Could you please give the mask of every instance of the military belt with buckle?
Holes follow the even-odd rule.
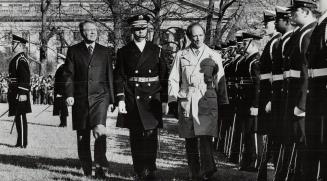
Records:
[[[310,78],[320,77],[325,76],[327,76],[327,68],[323,68],[319,69],[309,69],[308,72]]]
[[[284,71],[283,76],[284,74],[284,78],[300,78],[300,74],[301,74],[299,70],[287,70],[289,71]]]
[[[128,79],[129,81],[140,82],[144,83],[145,82],[154,82],[159,81],[159,76],[155,76],[157,77],[131,77]]]
[[[283,80],[284,79],[284,75],[282,74],[274,74],[276,75],[272,75],[272,81],[276,81]]]

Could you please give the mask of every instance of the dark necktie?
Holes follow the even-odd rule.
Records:
[[[93,53],[93,48],[90,44],[90,46],[88,46],[88,51],[91,56]]]

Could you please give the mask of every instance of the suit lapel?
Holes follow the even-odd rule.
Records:
[[[88,50],[85,43],[82,41],[79,45],[79,49],[82,57],[84,58],[82,59],[85,64],[88,65],[90,60],[89,56],[90,58],[90,56],[88,52]]]
[[[148,42],[146,42],[144,49],[142,52],[140,57],[137,63],[137,67],[140,67],[147,59],[153,52],[152,51],[151,52],[152,48]],[[139,50],[137,46],[136,48]]]

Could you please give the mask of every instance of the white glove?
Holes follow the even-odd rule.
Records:
[[[125,101],[119,101],[118,105],[118,109],[119,113],[126,114],[127,113]]]
[[[69,106],[73,106],[74,104],[74,97],[68,97],[66,100],[67,105]]]
[[[258,108],[251,107],[250,110],[250,115],[253,116],[257,116],[258,114]]]
[[[266,106],[265,109],[266,112],[269,113],[271,112],[271,101],[269,101]]]
[[[162,103],[162,113],[163,115],[167,115],[169,111],[169,108],[168,103]]]
[[[27,95],[19,95],[18,100],[20,102],[28,101],[27,100]]]
[[[305,117],[305,112],[300,109],[296,106],[294,109],[294,115],[300,117]]]

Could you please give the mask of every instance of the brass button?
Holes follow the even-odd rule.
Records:
[[[151,97],[153,96],[149,96],[149,99],[153,98]]]
[[[137,87],[140,85],[137,83],[134,85]]]
[[[136,96],[136,99],[140,99],[140,97],[138,96]]]
[[[136,75],[138,72],[138,70],[135,70]]]
[[[150,74],[152,72],[150,68],[149,71]]]
[[[148,83],[148,86],[151,86],[151,83]]]

